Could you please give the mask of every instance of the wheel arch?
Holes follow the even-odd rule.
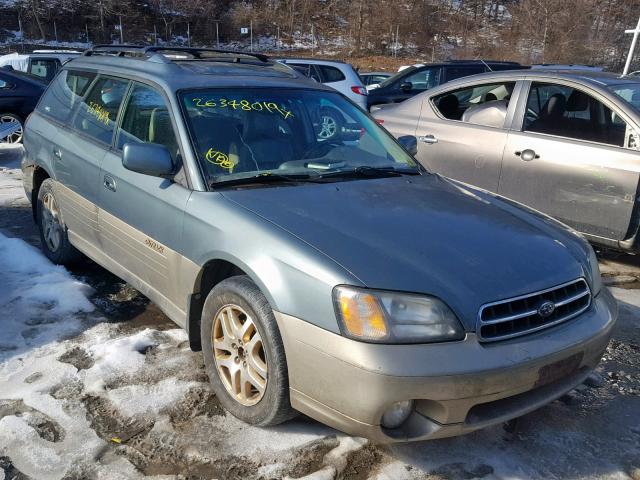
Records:
[[[253,281],[266,297],[273,309],[274,306],[273,301],[265,285],[255,273],[244,263],[237,259],[214,258],[207,261],[203,265],[195,279],[191,295],[188,302],[187,323],[187,331],[189,339],[190,347],[193,351],[201,351],[200,325],[203,307],[207,296],[212,289],[222,281],[235,276],[246,275]]]
[[[40,165],[35,165],[34,170],[32,176],[32,185],[31,196],[32,214],[35,222],[37,219],[37,214],[38,194],[41,186],[44,181],[48,178],[52,178],[48,171]]]

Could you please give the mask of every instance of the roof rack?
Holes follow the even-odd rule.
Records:
[[[234,62],[239,63],[245,57],[251,57],[263,62],[269,62],[269,57],[265,55],[249,52],[207,48],[163,46],[147,46],[123,44],[121,45],[97,45],[83,53],[84,56],[109,55],[124,57],[130,56],[137,57],[144,57],[165,63],[171,62],[171,58],[167,55],[176,54],[188,54],[195,60],[215,60],[216,56],[206,54],[221,54],[217,56],[220,57],[227,59],[232,56]],[[158,54],[163,60],[157,58]]]

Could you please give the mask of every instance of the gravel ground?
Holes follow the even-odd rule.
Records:
[[[601,254],[601,269],[620,305],[620,321],[597,373],[589,381],[561,399],[506,426],[498,426],[457,438],[392,446],[376,446],[363,439],[346,436],[303,416],[276,428],[260,429],[245,425],[225,413],[209,388],[200,354],[189,351],[185,335],[139,292],[89,261],[69,271],[52,265],[34,248],[39,242],[29,208],[19,189],[20,176],[16,161],[20,150],[0,148],[0,259],[3,268],[3,282],[0,291],[0,448],[0,479],[89,479],[110,478],[253,479],[299,478],[316,479],[561,479],[640,479],[640,291],[640,269],[637,257]]]

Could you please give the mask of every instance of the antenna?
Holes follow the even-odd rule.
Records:
[[[491,72],[495,71],[482,59],[479,59],[486,68],[489,68],[487,69]]]

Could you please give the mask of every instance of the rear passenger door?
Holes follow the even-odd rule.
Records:
[[[177,289],[177,274],[180,270],[182,258],[177,252],[182,232],[183,212],[191,192],[178,177],[170,179],[141,174],[125,169],[122,163],[122,150],[125,144],[145,142],[160,144],[167,147],[178,170],[182,159],[175,131],[175,123],[168,99],[157,88],[134,81],[123,109],[114,150],[110,150],[103,161],[99,194],[100,209],[98,216],[102,245],[114,272],[129,281],[150,296],[168,312],[184,309],[185,298]]]
[[[84,250],[94,249],[98,242],[97,225],[97,198],[100,182],[99,176],[101,164],[106,151],[110,147],[120,102],[111,103],[108,111],[102,100],[102,90],[106,80],[94,73],[66,70],[59,75],[43,97],[38,107],[39,112],[48,117],[51,122],[33,122],[35,132],[41,139],[42,149],[37,150],[44,165],[50,162],[52,174],[57,182],[56,191],[65,223],[69,229],[71,241]]]
[[[622,240],[628,236],[638,188],[640,165],[640,154],[637,150],[638,132],[629,119],[605,98],[583,86],[567,82],[532,82],[520,104],[516,127],[510,134],[505,151],[499,193],[553,216],[584,233],[613,240]]]
[[[429,169],[451,178],[495,192],[497,191],[503,154],[508,135],[508,120],[515,110],[515,105],[510,101],[515,92],[517,83],[512,81],[495,81],[490,83],[473,84],[468,86],[448,91],[424,100],[421,116],[416,133],[418,140],[418,150],[417,159]]]

